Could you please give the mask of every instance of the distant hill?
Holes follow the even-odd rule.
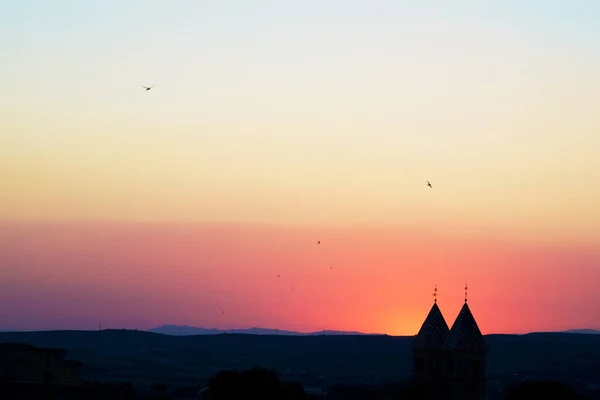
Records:
[[[67,350],[66,358],[83,361],[82,378],[92,381],[126,381],[145,388],[153,382],[164,382],[173,387],[203,384],[213,375],[224,369],[247,369],[257,366],[274,369],[284,381],[299,382],[305,386],[325,388],[335,384],[376,385],[397,381],[412,376],[413,361],[411,347],[415,336],[291,334],[286,335],[248,334],[201,334],[181,336],[129,330],[0,332],[0,342],[20,342],[42,347],[62,348]],[[486,370],[490,387],[508,387],[525,379],[534,380],[560,379],[570,386],[596,384],[600,367],[600,335],[563,333],[532,333],[524,335],[484,335],[488,349]]]
[[[587,334],[600,334],[600,332],[599,330],[589,329],[572,329],[564,331],[564,333],[568,333]]]
[[[185,325],[181,326],[175,325],[164,325],[162,326],[150,329],[149,332],[167,335],[185,336],[190,335],[204,335],[227,334],[241,334],[264,335],[308,336],[323,335],[382,335],[380,334],[369,334],[352,331],[346,331],[326,330],[306,333],[295,331],[281,330],[255,327],[244,329],[233,329],[225,330],[214,328],[205,328],[193,327]]]

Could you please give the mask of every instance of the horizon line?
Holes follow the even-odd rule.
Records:
[[[381,336],[404,337],[413,337],[419,333],[408,334],[370,333],[358,331],[348,331],[344,330],[328,329],[313,331],[302,331],[272,328],[251,327],[247,328],[211,328],[197,327],[186,325],[174,325],[166,324],[164,325],[147,329],[125,328],[67,329],[4,329],[0,328],[0,333],[25,333],[48,332],[90,332],[113,331],[128,331],[143,332],[171,336],[206,336],[222,334],[242,334],[260,336],[269,336],[272,334],[259,334],[247,332],[230,332],[233,331],[249,331],[253,329],[258,329],[268,331],[277,331],[289,333],[287,336],[296,336],[313,335],[317,336],[322,332],[336,332],[327,336]],[[545,331],[532,331],[521,333],[516,333],[498,332],[481,334],[484,336],[495,335],[510,335],[519,336],[531,334],[547,333],[584,334],[576,331],[591,331],[600,334],[600,329],[590,328],[570,328],[565,330]],[[210,330],[218,331],[216,333],[179,335],[152,331],[165,327],[189,328],[209,331]],[[350,335],[343,335],[347,333]]]

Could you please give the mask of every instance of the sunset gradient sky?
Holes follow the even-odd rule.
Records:
[[[359,0],[77,1],[10,0],[0,6],[0,310],[0,329],[48,329],[149,328],[167,323],[224,328],[262,327],[308,331],[330,329],[414,335],[430,308],[434,283],[440,288],[439,305],[451,325],[463,303],[465,281],[469,286],[469,304],[484,334],[600,327],[599,295],[600,247],[600,2],[509,0],[503,2]],[[157,85],[148,93],[139,85]]]

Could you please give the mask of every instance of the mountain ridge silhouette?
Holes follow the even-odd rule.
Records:
[[[230,329],[208,328],[196,327],[185,325],[166,324],[148,330],[149,332],[167,335],[204,335],[227,334],[241,334],[264,335],[306,336],[325,335],[387,335],[383,333],[367,333],[355,331],[327,330],[308,332],[303,332],[291,330],[281,330],[269,328],[254,327],[248,328]],[[583,329],[571,329],[562,331],[556,333],[591,334],[600,334],[600,330],[585,328]],[[401,335],[404,336],[414,336],[412,335]],[[538,332],[529,332],[533,334]]]
[[[587,334],[600,334],[600,330],[592,329],[584,328],[586,329],[571,329],[563,331],[563,333],[568,333]]]
[[[325,335],[386,335],[381,333],[366,333],[355,331],[326,330],[310,332],[304,332],[289,330],[283,330],[268,328],[253,327],[249,328],[231,329],[208,328],[196,327],[185,325],[166,324],[161,326],[147,330],[150,332],[168,335],[204,335],[227,334],[241,334],[264,335],[306,336]]]

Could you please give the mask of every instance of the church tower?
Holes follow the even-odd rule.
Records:
[[[416,381],[423,383],[438,379],[443,376],[443,368],[444,352],[442,348],[450,331],[441,311],[437,304],[437,285],[434,290],[434,304],[431,309],[413,342],[412,348],[413,354],[413,374]]]
[[[413,343],[414,375],[415,382],[426,386],[429,397],[438,399],[485,400],[486,350],[485,341],[467,303],[467,286],[465,286],[465,302],[451,329],[449,329],[437,304],[437,286],[434,290],[434,304]]]
[[[485,400],[486,356],[487,349],[484,338],[467,303],[467,288],[465,284],[465,295],[464,304],[447,336],[442,348],[447,354],[445,375],[451,380],[455,395],[457,399],[472,400]]]

